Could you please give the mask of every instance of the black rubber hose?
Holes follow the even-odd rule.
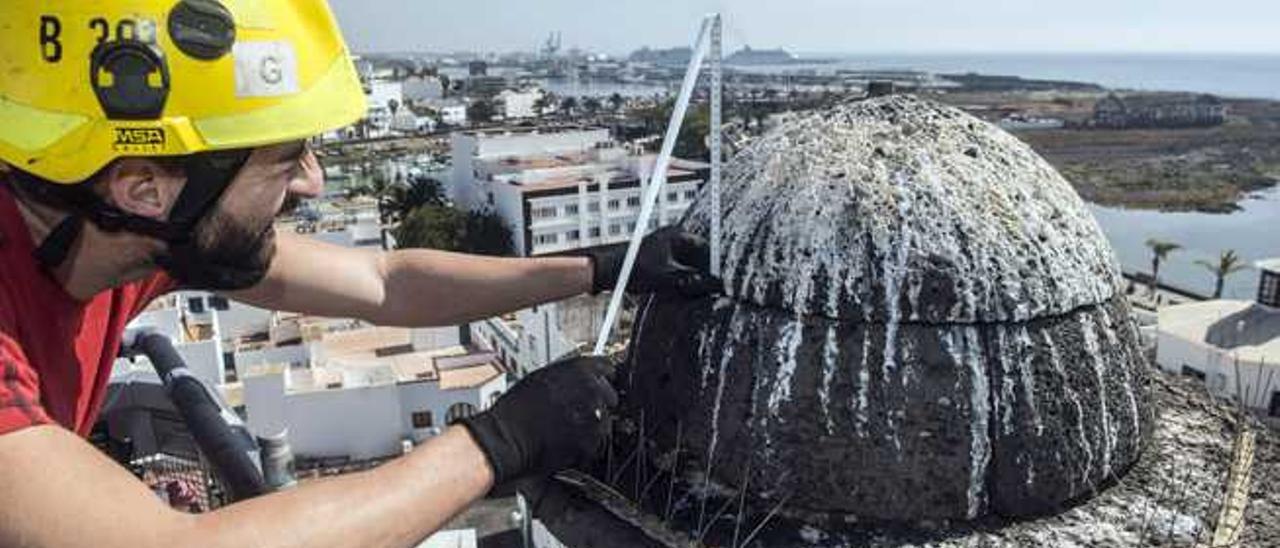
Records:
[[[225,411],[208,387],[191,373],[168,337],[158,334],[144,334],[137,340],[136,349],[148,357],[164,383],[166,391],[185,422],[197,445],[225,485],[233,502],[264,495],[268,490],[258,463],[258,446],[249,432],[229,410]]]

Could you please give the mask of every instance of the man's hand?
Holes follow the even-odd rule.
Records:
[[[721,292],[722,282],[710,274],[709,246],[705,240],[675,227],[664,227],[647,236],[642,242],[630,280],[626,289],[628,293],[676,293],[688,297],[697,297]],[[593,267],[592,287],[594,293],[614,289],[619,279],[627,251],[626,243],[587,250],[583,253],[591,259]]]
[[[608,380],[612,367],[605,358],[579,357],[549,365],[531,374],[519,382],[487,411],[461,421],[488,458],[493,471],[495,486],[527,476],[544,476],[587,462],[599,453],[608,435],[612,409],[619,400]]]

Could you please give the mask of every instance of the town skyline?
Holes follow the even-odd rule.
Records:
[[[401,0],[335,0],[333,7],[353,49],[365,53],[469,51],[495,53],[536,50],[552,32],[563,33],[564,45],[619,56],[645,46],[660,48],[683,46],[691,42],[701,15],[718,11],[726,16],[725,38],[727,47],[783,48],[805,54],[1056,53],[1243,53],[1280,54],[1280,33],[1274,32],[1274,22],[1280,20],[1280,4],[1249,0],[1223,0],[1207,12],[1202,4],[1184,0],[1119,3],[1090,0],[1074,1],[1068,10],[1045,10],[1044,6],[1000,0],[980,0],[959,5],[915,0],[906,2],[807,0],[787,4],[788,11],[764,0],[712,1],[655,0],[590,3],[579,0],[552,0],[534,3],[483,1],[437,5]]]

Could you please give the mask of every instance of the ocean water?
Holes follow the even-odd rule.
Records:
[[[1125,271],[1150,272],[1151,254],[1145,243],[1150,238],[1172,241],[1182,245],[1184,249],[1174,252],[1161,267],[1161,278],[1169,283],[1205,294],[1212,294],[1215,278],[1208,270],[1197,264],[1197,260],[1216,262],[1222,250],[1233,249],[1250,265],[1259,260],[1280,257],[1280,186],[1255,194],[1240,203],[1242,210],[1229,214],[1189,213],[1173,213],[1105,207],[1090,204],[1091,210],[1111,242]],[[1246,300],[1256,299],[1258,284],[1258,271],[1251,268],[1227,278],[1223,297]]]
[[[1225,96],[1280,99],[1280,54],[911,54],[893,55],[805,54],[804,58],[838,59],[836,63],[824,64],[758,67],[751,69],[773,72],[803,69],[826,71],[842,69],[856,70],[905,69],[939,73],[977,73],[991,75],[1005,75],[1036,79],[1064,80],[1098,84],[1115,89],[1204,92]]]

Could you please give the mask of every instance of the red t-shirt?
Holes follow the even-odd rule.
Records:
[[[146,307],[151,300],[175,288],[175,282],[163,273],[101,293],[86,302],[75,301],[33,258],[35,246],[8,188],[0,178],[0,435],[35,425],[55,423],[87,437],[98,414],[126,324]]]

